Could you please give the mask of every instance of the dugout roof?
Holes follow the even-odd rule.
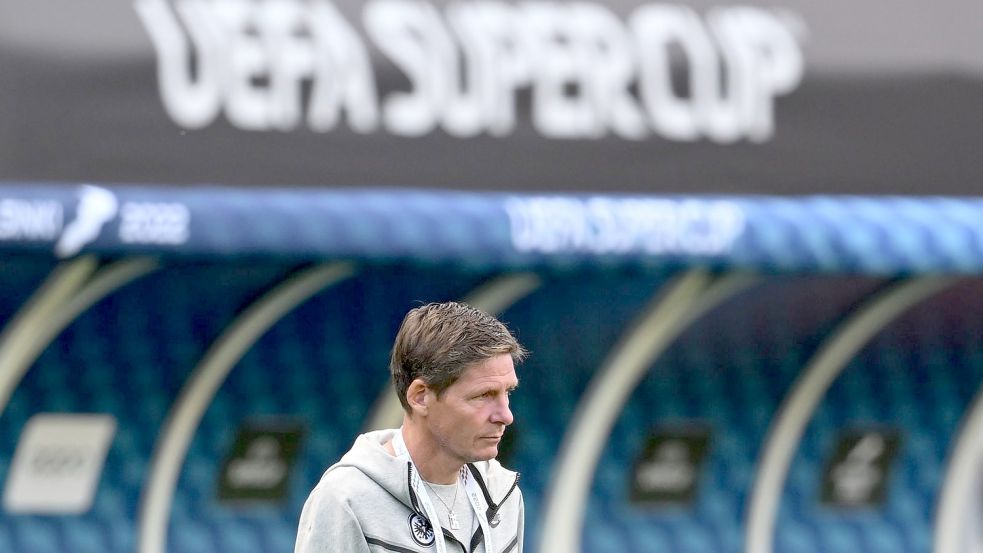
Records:
[[[704,267],[772,273],[856,273],[886,276],[925,273],[975,274],[983,271],[983,200],[969,198],[851,197],[815,196],[796,198],[739,196],[542,195],[383,189],[361,190],[306,190],[73,185],[7,184],[0,187],[0,247],[9,252],[33,252],[64,259],[88,252],[108,256],[155,254],[166,257],[277,257],[311,261],[328,260],[476,267],[483,270],[560,269],[595,267],[626,268]]]

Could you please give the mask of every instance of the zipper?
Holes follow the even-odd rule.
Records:
[[[460,546],[463,553],[468,553],[467,547],[462,543],[448,530],[442,527],[440,527],[442,533],[445,539],[445,543],[448,540],[452,541]]]
[[[507,492],[497,504],[492,499],[478,470],[474,465],[469,463],[467,466],[478,484],[489,506],[486,516],[490,521],[510,495],[517,489],[518,483],[521,475],[517,473],[514,481]]]
[[[497,511],[500,506],[504,503],[517,487],[521,475],[518,472],[512,485],[508,491],[499,503],[495,510]]]

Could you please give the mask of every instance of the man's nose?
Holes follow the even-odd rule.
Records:
[[[509,406],[509,400],[508,396],[503,396],[503,400],[497,404],[492,416],[492,422],[499,424],[503,424],[507,426],[513,423],[514,418]]]

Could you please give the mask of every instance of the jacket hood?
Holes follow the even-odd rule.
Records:
[[[408,482],[408,470],[407,463],[398,459],[387,451],[382,445],[392,439],[398,429],[388,429],[365,433],[358,436],[353,446],[328,472],[343,467],[349,467],[357,469],[406,506],[412,508]]]

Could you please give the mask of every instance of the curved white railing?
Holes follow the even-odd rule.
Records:
[[[956,279],[939,277],[927,277],[901,283],[875,296],[844,322],[824,343],[806,366],[775,416],[760,458],[748,506],[745,553],[772,553],[776,518],[782,492],[792,459],[808,422],[825,393],[852,358],[875,336],[889,324],[913,306],[952,284]]]
[[[236,364],[254,343],[275,323],[297,306],[325,288],[351,277],[356,271],[349,263],[334,263],[309,269],[288,279],[251,305],[215,342],[192,373],[168,415],[167,421],[155,447],[150,470],[143,492],[138,519],[137,549],[139,553],[166,553],[166,534],[175,487],[190,443],[206,410],[220,387]]]
[[[128,283],[156,269],[158,265],[154,259],[141,258],[119,261],[96,271],[98,263],[94,257],[82,257],[59,265],[11,321],[0,338],[0,414],[4,410],[13,392],[37,358],[57,335],[83,312],[104,297]]]
[[[751,285],[756,280],[752,276],[738,273],[714,282],[704,270],[693,270],[674,281],[665,293],[658,293],[612,351],[600,370],[590,383],[575,412],[575,417],[567,429],[544,503],[544,522],[541,530],[538,550],[544,553],[573,553],[581,551],[581,534],[588,495],[598,461],[617,417],[633,391],[658,357],[687,327],[717,305]]]
[[[979,389],[970,410],[965,415],[955,446],[952,450],[938,499],[934,535],[934,553],[963,553],[979,551],[983,538],[979,530],[980,526],[979,517],[981,513],[980,486],[983,481],[981,470],[983,466],[983,389]]]

